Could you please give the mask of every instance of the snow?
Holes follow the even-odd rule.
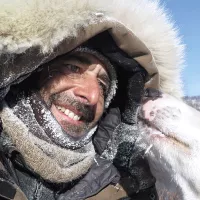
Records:
[[[192,97],[185,97],[184,99],[186,103],[199,111],[200,111],[200,96],[194,96]]]

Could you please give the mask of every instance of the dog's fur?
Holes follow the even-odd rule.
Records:
[[[151,170],[157,181],[156,184],[161,199],[168,200],[193,200],[200,199],[200,168],[199,164],[200,156],[200,112],[187,105],[183,102],[163,93],[162,97],[155,100],[150,99],[145,102],[139,114],[139,126],[142,126],[142,139],[149,148],[146,152],[146,156],[149,162]]]

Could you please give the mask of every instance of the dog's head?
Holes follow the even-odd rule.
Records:
[[[142,142],[146,144],[147,147],[146,156],[149,162],[151,170],[157,181],[157,188],[165,188],[167,191],[178,195],[178,197],[173,199],[199,199],[200,195],[200,168],[199,164],[200,160],[200,112],[187,105],[183,102],[163,93],[162,97],[155,99],[146,99],[138,112],[138,125],[141,131]]]

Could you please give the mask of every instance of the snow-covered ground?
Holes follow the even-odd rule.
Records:
[[[200,111],[200,96],[195,96],[193,97],[186,97],[184,98],[186,102],[186,103]]]

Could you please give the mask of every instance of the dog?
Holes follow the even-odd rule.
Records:
[[[138,111],[138,125],[141,131],[141,142],[146,144],[145,158],[147,158],[152,173],[156,179],[156,186],[160,200],[195,200],[200,199],[200,112],[191,107],[182,101],[164,93],[162,96],[155,99],[151,98],[146,99]]]

